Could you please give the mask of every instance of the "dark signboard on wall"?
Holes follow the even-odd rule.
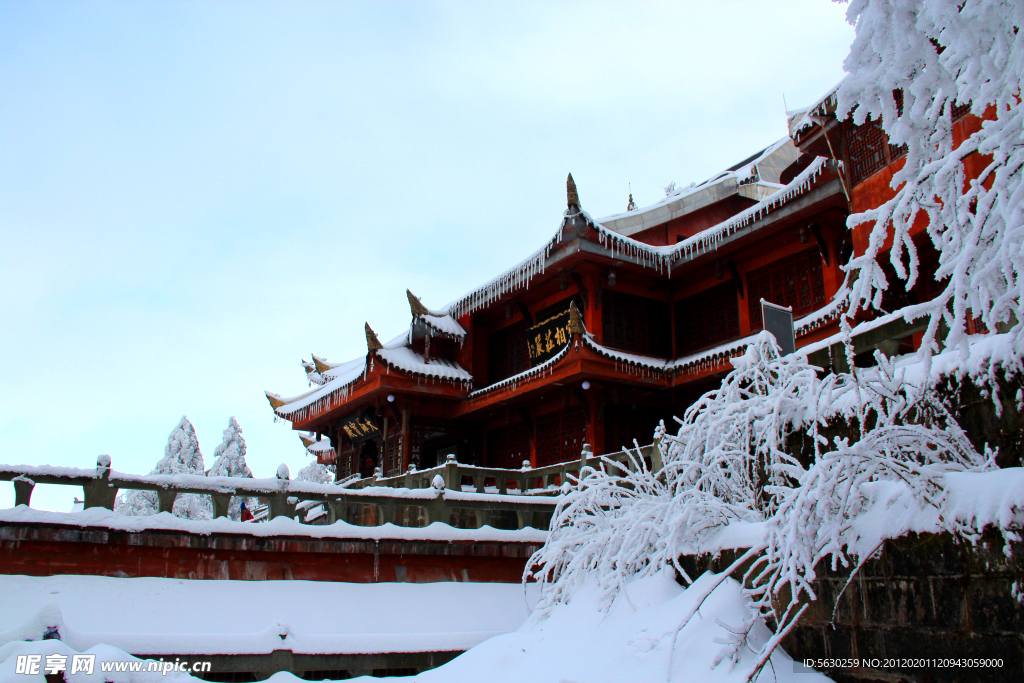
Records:
[[[340,428],[350,440],[354,444],[360,443],[376,437],[380,436],[381,432],[379,428],[370,416],[358,413],[353,413],[341,419],[339,424]]]
[[[568,309],[551,317],[526,330],[526,340],[532,368],[542,364],[556,355],[566,346],[570,337],[568,330],[570,313]]]
[[[764,329],[773,334],[780,348],[782,355],[787,355],[795,352],[795,336],[793,324],[792,308],[779,306],[761,299],[761,303]]]

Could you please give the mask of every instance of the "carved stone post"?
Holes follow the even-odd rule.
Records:
[[[448,454],[445,464],[444,477],[445,489],[456,491],[461,491],[461,476],[459,473],[459,466],[454,454]]]
[[[102,507],[112,511],[118,491],[117,487],[112,487],[109,482],[111,461],[109,455],[100,455],[97,459],[96,477],[93,484],[83,486],[84,494],[84,509],[95,507]]]
[[[22,475],[19,475],[12,480],[15,490],[15,506],[22,505],[29,507],[31,496],[36,482]]]
[[[213,506],[213,518],[227,517],[230,503],[232,498],[231,494],[211,494]]]
[[[177,492],[169,490],[164,491],[157,491],[158,505],[158,512],[164,512],[173,513],[173,507],[177,496]]]

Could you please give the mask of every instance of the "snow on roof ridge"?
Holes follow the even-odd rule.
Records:
[[[633,259],[635,263],[660,271],[664,266],[670,274],[672,262],[684,258],[692,258],[717,247],[718,243],[739,229],[757,220],[774,208],[809,190],[815,178],[829,161],[826,157],[818,157],[789,183],[758,203],[720,223],[704,230],[674,245],[656,246],[647,244],[613,231],[599,223],[595,224],[601,237],[601,244],[607,246],[606,240],[611,241],[609,248]]]
[[[340,374],[330,381],[314,390],[290,399],[282,399],[285,405],[274,409],[275,415],[288,419],[293,422],[305,420],[312,412],[322,412],[333,403],[336,397],[344,400],[350,392],[352,386],[364,373],[367,366],[363,356],[361,366],[356,366],[358,359],[351,361],[353,368],[344,374]]]
[[[565,347],[554,356],[543,363],[539,365],[519,373],[477,390],[470,392],[469,398],[474,398],[498,389],[510,386],[516,387],[520,382],[525,381],[549,369],[567,354],[572,345],[571,343],[567,343]]]
[[[472,382],[472,375],[455,362],[444,359],[436,358],[427,363],[424,356],[405,346],[391,349],[386,348],[377,351],[377,355],[382,358],[388,366],[415,375],[466,383]]]
[[[420,316],[420,319],[429,327],[435,331],[443,335],[455,337],[462,340],[466,335],[466,331],[450,314],[437,315],[431,314]]]
[[[554,246],[561,240],[565,224],[564,217],[554,235],[542,247],[525,259],[484,284],[475,288],[466,294],[447,305],[444,309],[455,319],[485,306],[508,292],[524,286],[536,275],[544,272],[546,260]],[[594,221],[581,209],[580,213],[592,222]]]
[[[838,90],[847,77],[844,77],[813,104],[805,108],[787,112],[788,117],[788,125],[790,133],[789,137],[794,138],[801,132],[815,123],[811,117],[815,116],[821,113],[826,113],[821,109],[831,101],[835,100],[837,95]]]
[[[688,186],[679,187],[671,194],[653,204],[630,211],[621,212],[600,218],[596,221],[601,223],[613,221],[628,216],[638,216],[684,197],[712,186],[730,177],[749,176],[749,172],[745,174],[740,173],[744,168],[756,163],[769,156],[791,140],[789,136],[785,136],[772,143],[755,154],[728,168],[713,174],[701,182]]]

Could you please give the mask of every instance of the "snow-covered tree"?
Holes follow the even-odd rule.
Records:
[[[864,511],[871,487],[883,482],[906,492],[923,508],[941,508],[941,478],[948,473],[991,468],[991,459],[979,455],[930,388],[913,383],[894,363],[877,353],[877,367],[821,378],[803,355],[782,356],[773,336],[762,331],[719,388],[702,396],[686,413],[674,437],[659,429],[664,466],[660,472],[650,473],[636,449],[632,469],[606,459],[600,468],[584,468],[575,484],[567,482],[553,518],[548,543],[527,563],[543,589],[537,617],[542,618],[557,604],[569,602],[584,585],[597,583],[608,607],[626,584],[673,565],[688,581],[676,558],[702,551],[711,535],[732,523],[755,523],[767,533],[752,536],[747,560],[758,556],[747,576],[747,594],[762,618],[774,618],[780,635],[798,619],[804,602],[816,598],[811,588],[819,561],[848,566],[858,539],[855,518]],[[845,435],[829,440],[822,434],[839,426]],[[778,640],[774,638],[763,654],[767,657]],[[950,519],[947,531],[962,533]]]
[[[844,65],[849,74],[838,91],[838,117],[852,113],[855,124],[870,119],[880,122],[894,145],[907,145],[906,165],[892,178],[896,196],[875,209],[851,216],[849,225],[873,224],[866,252],[850,261],[850,316],[866,306],[880,306],[881,292],[891,286],[877,261],[890,235],[893,245],[889,257],[897,275],[912,286],[918,277],[918,257],[908,231],[916,221],[928,220],[927,233],[939,254],[938,297],[907,310],[908,317],[931,316],[922,349],[927,360],[936,350],[941,324],[949,331],[945,344],[967,350],[966,324],[972,316],[979,317],[989,329],[1009,330],[1017,357],[1024,354],[1024,317],[1020,310],[1024,288],[1024,204],[1021,88],[1024,68],[1024,3],[1012,0],[852,0],[846,18],[856,27],[856,37]],[[952,118],[954,105],[969,105],[971,113],[984,119],[979,130],[955,147]],[[984,168],[976,179],[967,180],[965,160],[978,160]]]
[[[185,474],[205,476],[203,458],[194,428],[184,415],[169,436],[164,455],[150,473],[165,475]],[[155,514],[158,510],[157,493],[149,491],[126,491],[118,500],[114,509],[121,514],[130,515],[144,515]],[[209,496],[197,494],[181,494],[176,497],[172,514],[187,519],[210,519],[212,515],[212,503]]]
[[[326,466],[316,462],[312,462],[299,470],[295,480],[298,481],[304,481],[316,483],[333,483],[335,476],[334,472]]]
[[[252,478],[253,475],[246,462],[246,444],[240,427],[235,417],[231,416],[227,427],[224,431],[221,444],[216,448],[214,456],[215,460],[207,474],[211,477],[239,477]],[[255,499],[245,499],[241,497],[233,497],[229,506],[228,517],[239,522],[241,505],[244,499],[250,510],[255,506]]]

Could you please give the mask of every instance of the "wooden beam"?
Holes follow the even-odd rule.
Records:
[[[528,306],[521,301],[518,300],[515,302],[528,326],[531,327],[535,325],[534,320],[532,315],[529,310]]]
[[[817,224],[811,224],[810,229],[817,243],[821,254],[826,266],[830,266],[829,246],[824,238],[820,228]]]
[[[743,283],[737,268],[733,261],[729,260],[725,264],[736,284],[737,290],[741,299],[745,299],[745,295]]]
[[[588,292],[581,276],[575,272],[569,274],[578,290],[579,295],[582,301],[584,308],[589,309],[589,299]]]

